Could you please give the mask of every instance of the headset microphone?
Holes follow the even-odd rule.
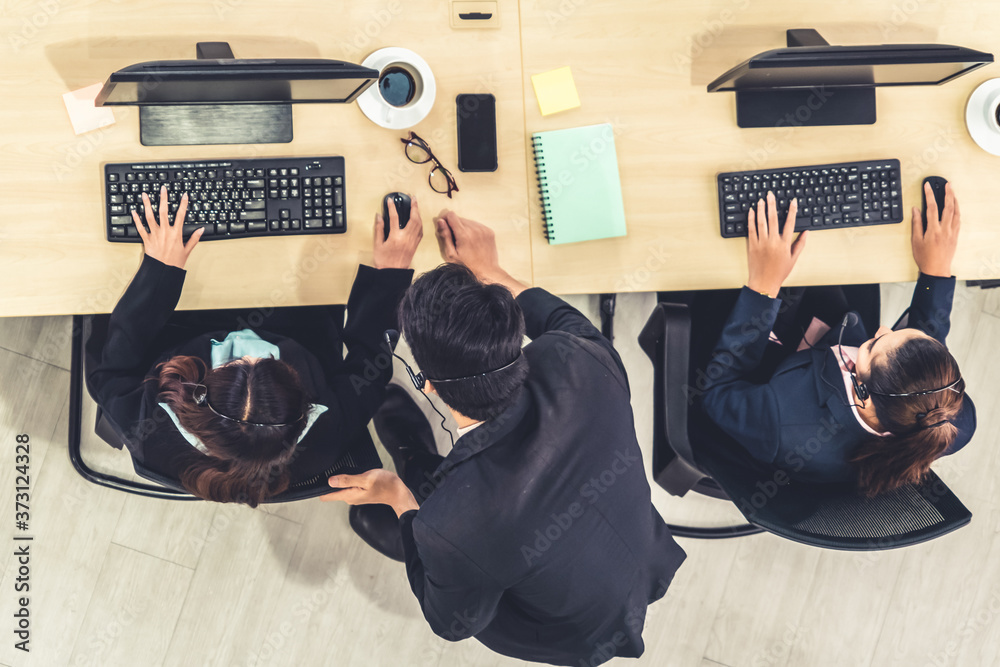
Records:
[[[412,369],[408,363],[398,355],[394,351],[400,337],[399,331],[393,329],[389,329],[384,332],[384,341],[390,354],[398,359],[402,362],[411,381],[418,391],[422,391],[425,385],[426,381],[422,372],[414,373]]]

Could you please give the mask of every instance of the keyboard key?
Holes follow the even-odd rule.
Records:
[[[121,226],[113,225],[111,228],[111,235],[114,237],[125,237],[126,234],[125,227]]]
[[[254,232],[267,231],[268,224],[264,221],[256,221],[247,223],[247,231]]]
[[[322,228],[323,223],[322,219],[317,218],[305,219],[305,229],[313,229]]]

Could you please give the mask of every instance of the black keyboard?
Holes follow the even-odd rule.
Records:
[[[110,242],[142,242],[130,216],[133,208],[139,212],[144,225],[142,193],[146,192],[151,198],[154,212],[158,212],[161,186],[166,185],[171,219],[176,212],[182,195],[187,191],[189,200],[183,232],[185,239],[198,228],[205,228],[200,241],[267,236],[290,236],[306,234],[344,233],[346,229],[345,166],[343,157],[311,157],[307,158],[267,158],[220,160],[189,162],[127,163],[105,164],[104,171],[106,237]]]
[[[779,221],[783,229],[791,199],[798,197],[798,209],[795,226],[796,231],[811,229],[832,229],[898,223],[903,220],[899,160],[889,159],[791,168],[722,173],[717,176],[720,211],[720,229],[723,237],[747,237],[747,213],[770,189],[776,197]]]

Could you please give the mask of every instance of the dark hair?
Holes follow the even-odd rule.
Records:
[[[528,362],[521,352],[525,329],[523,313],[508,289],[500,285],[480,283],[469,269],[459,264],[444,264],[420,276],[404,295],[399,307],[399,322],[417,364],[430,380],[441,399],[451,408],[469,418],[482,421],[495,417],[512,405],[519,396],[528,373]],[[516,363],[501,371],[457,382],[434,383],[434,378],[445,379],[472,376],[510,364],[516,359]]]
[[[159,365],[159,399],[169,405],[184,428],[199,439],[208,450],[209,456],[200,455],[195,449],[179,457],[183,469],[179,480],[189,492],[202,498],[219,502],[240,502],[255,508],[262,500],[287,490],[290,480],[287,468],[293,457],[297,439],[307,422],[299,417],[308,409],[309,400],[294,369],[280,360],[264,358],[251,362],[240,360],[208,371],[202,359],[190,356],[176,356]],[[215,414],[207,405],[197,405],[192,397],[193,387],[184,383],[201,383],[207,387],[209,401],[214,409],[226,416],[257,423],[288,424],[284,426],[257,426],[239,423]]]
[[[952,422],[962,408],[965,382],[960,382],[954,389],[916,396],[896,397],[872,394],[871,398],[879,424],[893,435],[874,438],[864,444],[850,462],[856,465],[858,486],[868,497],[921,481],[935,460],[943,454],[955,440],[958,430]],[[957,362],[943,344],[931,338],[920,336],[906,341],[871,368],[870,377],[866,382],[869,389],[884,393],[908,393],[948,386],[962,377]]]

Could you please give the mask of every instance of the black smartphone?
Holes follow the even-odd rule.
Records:
[[[459,170],[465,172],[487,172],[494,171],[498,168],[496,118],[496,102],[493,94],[459,94],[456,99],[457,108],[458,164]]]

